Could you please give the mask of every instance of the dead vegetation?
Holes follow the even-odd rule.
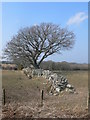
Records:
[[[48,94],[48,87],[47,80],[41,77],[37,78],[29,79],[20,71],[3,71],[3,77],[2,75],[3,81],[2,80],[3,86],[4,89],[5,87],[6,91],[6,104],[7,105],[3,106],[2,112],[3,114],[3,118],[8,118],[6,117],[13,118],[19,118],[23,117],[36,118],[76,118],[74,117],[81,118],[87,116],[88,112],[87,105],[88,85],[88,73],[87,71],[71,72],[65,72],[61,74],[65,74],[69,81],[69,83],[70,83],[74,85],[76,89],[76,93],[75,94],[71,94],[65,91],[61,93],[57,96],[53,96]],[[44,89],[44,94],[43,107],[41,104],[41,100],[40,98],[42,89]]]

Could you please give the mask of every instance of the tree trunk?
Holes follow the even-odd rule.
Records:
[[[34,60],[34,64],[33,65],[35,69],[39,69],[40,67],[40,66],[37,62],[37,60]]]
[[[34,67],[35,69],[39,69],[41,67],[36,63],[35,62]]]

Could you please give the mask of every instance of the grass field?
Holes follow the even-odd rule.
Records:
[[[43,118],[46,117],[48,118],[51,117],[57,118],[55,117],[65,118],[82,117],[87,114],[87,104],[88,86],[88,72],[86,71],[71,71],[63,72],[57,71],[57,74],[61,74],[65,76],[69,81],[69,83],[73,85],[76,89],[76,93],[75,94],[71,94],[67,92],[63,92],[58,96],[52,96],[48,95],[47,90],[47,80],[46,80],[41,77],[37,77],[39,78],[34,77],[33,79],[29,79],[21,72],[23,71],[2,71],[2,87],[5,88],[6,92],[6,104],[7,105],[3,106],[3,117],[36,117],[34,118],[39,117]],[[42,88],[43,90],[44,88],[44,97],[43,106],[40,105],[41,101],[40,97]]]

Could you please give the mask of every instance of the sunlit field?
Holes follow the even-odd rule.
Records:
[[[46,118],[58,118],[56,117],[64,118],[83,117],[87,114],[87,104],[88,86],[88,72],[86,71],[53,71],[59,74],[61,74],[65,76],[68,80],[70,84],[74,86],[76,90],[76,93],[73,94],[65,91],[61,93],[57,96],[51,95],[49,95],[47,91],[48,87],[48,85],[47,80],[41,77],[35,77],[32,79],[28,79],[27,76],[24,75],[22,71],[11,71],[5,70],[7,71],[2,71],[2,87],[5,89],[6,93],[6,103],[7,104],[3,105],[3,117],[15,117],[19,118],[24,117],[32,117],[39,118],[37,117]],[[41,98],[40,98],[42,88],[44,91],[44,97],[43,104],[41,107]]]

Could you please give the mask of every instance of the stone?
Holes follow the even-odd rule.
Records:
[[[43,73],[43,70],[41,69],[33,69],[32,72],[32,76],[38,76],[39,77],[43,75],[42,71]]]
[[[49,79],[50,76],[52,72],[48,70],[43,70],[43,74],[42,72],[44,78]]]
[[[60,88],[56,88],[56,91],[59,92],[60,92]]]
[[[47,81],[51,83],[50,93],[49,91],[50,94],[54,94],[56,92],[57,93],[61,92],[66,89],[66,91],[72,92],[72,94],[75,90],[74,87],[70,84],[69,84],[67,79],[63,76],[61,75],[57,75],[57,74],[50,71],[49,70],[37,69],[30,68],[28,67],[29,68],[25,68],[23,69],[24,75],[25,73],[28,77],[30,79],[35,76],[40,77],[41,76],[49,80]]]
[[[29,75],[27,75],[30,80],[32,78],[32,76],[28,74]]]

